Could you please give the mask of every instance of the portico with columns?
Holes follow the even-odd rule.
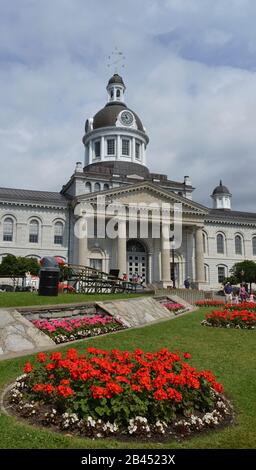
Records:
[[[75,241],[73,262],[90,266],[94,257],[95,248],[102,253],[102,270],[118,269],[120,278],[125,273],[130,280],[132,275],[140,275],[146,284],[155,283],[160,283],[163,287],[172,286],[172,255],[171,246],[166,248],[163,226],[165,222],[160,209],[159,230],[159,236],[153,236],[152,231],[153,215],[152,208],[160,207],[168,202],[173,209],[175,203],[182,204],[182,238],[181,243],[174,252],[178,273],[177,286],[183,286],[184,279],[189,276],[196,287],[202,287],[204,282],[203,224],[206,211],[205,207],[179,196],[170,193],[148,182],[141,182],[134,185],[108,190],[105,195],[105,209],[107,213],[110,204],[117,209],[121,207],[125,210],[124,217],[117,218],[116,237],[109,239],[105,231],[103,238],[97,237],[97,225],[95,217],[93,231],[89,237],[84,236]],[[76,197],[76,205],[83,207],[84,203],[88,203],[97,210],[97,194],[89,194]],[[136,212],[137,219],[131,216],[130,206],[134,208],[134,204],[139,204],[139,213]],[[131,236],[131,226],[135,226],[138,219],[137,232],[137,237]],[[148,222],[148,237],[142,235],[145,228],[145,222]],[[105,219],[106,227],[111,218],[108,214]],[[173,215],[171,211],[170,223],[173,224]],[[84,223],[80,221],[81,227],[84,227]]]

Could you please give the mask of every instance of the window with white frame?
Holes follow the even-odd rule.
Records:
[[[54,244],[59,245],[63,245],[63,244],[64,226],[62,222],[56,222],[54,226]]]
[[[112,139],[107,139],[107,154],[108,156],[113,155],[115,155],[115,139],[111,138]]]
[[[29,225],[29,242],[32,243],[38,243],[39,239],[39,222],[36,220],[31,220],[31,221]]]
[[[138,142],[136,142],[135,145],[135,158],[139,160],[140,160],[141,156],[141,144]]]
[[[218,234],[217,237],[217,253],[220,254],[224,254],[225,247],[225,243],[224,236],[223,234]]]
[[[235,238],[235,253],[238,255],[242,255],[242,239],[241,235],[236,235]]]
[[[130,141],[131,140],[127,139],[122,138],[122,155],[129,156],[130,154]]]
[[[253,256],[256,256],[256,237],[255,235],[252,239],[252,246]]]
[[[100,140],[96,141],[94,143],[94,156],[95,158],[99,158],[101,155],[101,144]]]
[[[9,217],[5,218],[5,219],[3,223],[3,241],[9,241],[9,242],[13,241],[13,226],[14,228],[13,220]]]
[[[218,281],[219,283],[223,283],[224,280],[226,276],[226,267],[224,266],[218,266]]]

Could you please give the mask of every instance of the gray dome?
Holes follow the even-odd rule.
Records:
[[[125,86],[123,80],[121,76],[116,73],[109,79],[108,85],[115,83],[118,84],[123,84],[121,85]]]
[[[93,119],[93,129],[98,129],[98,128],[115,126],[117,118],[120,112],[126,109],[132,112],[135,118],[137,126],[139,131],[145,132],[142,123],[140,119],[134,111],[130,110],[124,103],[116,101],[106,103],[106,106],[96,113]]]
[[[231,194],[228,188],[222,184],[222,180],[220,180],[220,182],[219,186],[217,186],[214,190],[212,195],[214,196],[215,195],[219,195],[217,194],[222,195],[231,195]]]

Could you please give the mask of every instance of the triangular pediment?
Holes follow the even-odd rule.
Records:
[[[176,203],[181,203],[183,212],[200,216],[206,216],[208,212],[208,208],[176,194],[174,192],[161,188],[160,186],[150,182],[142,182],[134,184],[123,186],[104,191],[82,195],[76,198],[75,203],[86,201],[95,204],[98,196],[105,197],[106,204],[115,203],[120,203],[125,205],[134,204],[141,204],[146,206],[150,204],[155,204],[168,203],[172,206]]]

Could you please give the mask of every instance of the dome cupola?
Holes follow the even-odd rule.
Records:
[[[216,209],[231,209],[231,199],[232,195],[227,187],[222,184],[222,180],[220,180],[220,184],[213,190],[213,192],[211,196],[213,200],[213,208]]]
[[[86,121],[85,128],[85,134],[83,138],[83,142],[85,147],[85,167],[92,164],[104,162],[115,161],[130,163],[134,163],[146,166],[146,148],[149,141],[146,131],[138,115],[124,104],[124,95],[126,87],[122,78],[119,74],[115,73],[109,80],[106,88],[108,93],[108,101],[106,105],[91,118]]]

